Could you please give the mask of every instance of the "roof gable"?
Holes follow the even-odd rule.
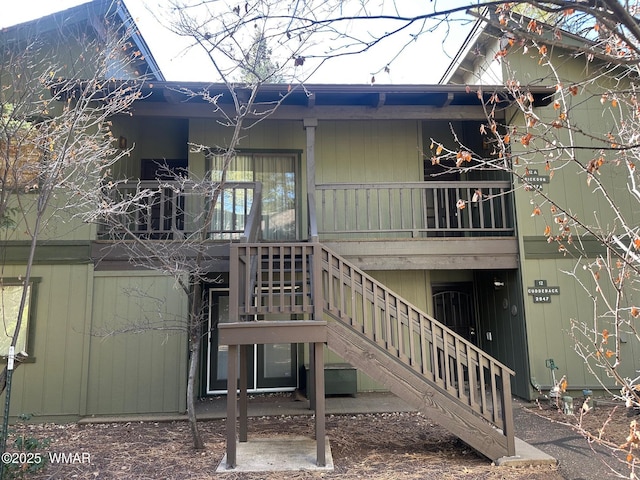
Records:
[[[508,24],[503,28],[494,12],[490,12],[487,7],[479,11],[467,11],[470,15],[476,18],[474,25],[440,79],[439,84],[463,84],[465,76],[471,72],[475,72],[479,61],[482,65],[482,69],[487,71],[491,69],[491,63],[497,61],[494,57],[494,53],[501,49],[506,47],[507,39],[513,36]],[[557,49],[571,52],[593,46],[594,42],[557,27],[538,21],[542,34],[531,33],[530,35]],[[531,19],[522,15],[522,21],[526,25]],[[525,31],[519,33],[526,36]],[[505,79],[493,79],[500,81]]]
[[[129,36],[129,40],[133,46],[140,54],[137,58],[135,68],[139,75],[149,80],[163,81],[164,77],[148,46],[139,32],[134,20],[122,0],[93,0],[74,7],[26,22],[4,28],[0,32],[1,43],[8,44],[15,44],[34,37],[59,36],[64,38],[65,32],[74,31],[83,31],[90,32],[99,38],[104,36],[105,30],[105,21],[108,21],[121,32]]]

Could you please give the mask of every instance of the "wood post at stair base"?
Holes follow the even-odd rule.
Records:
[[[237,442],[236,438],[238,409],[238,375],[240,371],[240,433],[239,438],[241,442],[247,442],[247,362],[249,345],[256,344],[291,343],[310,343],[310,358],[314,366],[312,372],[314,379],[315,430],[317,449],[317,465],[326,466],[325,436],[326,434],[325,419],[324,356],[324,345],[327,340],[327,323],[323,321],[300,321],[272,321],[227,323],[219,324],[219,344],[228,346],[227,390],[227,430],[226,434],[227,450],[227,469],[234,469],[237,464]],[[237,355],[240,349],[240,367]]]
[[[227,437],[226,441],[227,445],[227,468],[231,469],[236,467],[236,422],[237,412],[236,407],[237,397],[238,351],[238,345],[229,345],[228,350],[227,395]]]
[[[239,439],[240,442],[247,442],[248,421],[247,417],[248,411],[247,399],[248,381],[248,345],[240,345],[240,390],[239,413],[239,424],[240,422]]]
[[[323,360],[324,347],[323,343],[315,343],[313,348],[314,366],[314,389],[315,421],[317,452],[317,465],[322,467],[326,465],[325,436],[325,399],[324,370],[324,358]]]

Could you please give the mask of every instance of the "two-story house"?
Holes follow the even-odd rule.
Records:
[[[203,353],[200,365],[200,395],[207,396],[226,392],[229,357],[241,339],[252,339],[248,354],[248,389],[257,393],[299,389],[313,355],[304,338],[283,333],[281,342],[264,339],[264,330],[284,322],[327,322],[321,341],[327,345],[326,366],[348,363],[356,369],[356,391],[391,390],[430,415],[490,458],[514,452],[509,393],[531,399],[533,376],[545,384],[544,360],[553,356],[560,365],[574,368],[556,319],[568,301],[580,306],[571,284],[557,273],[563,259],[545,249],[547,241],[526,222],[530,215],[529,199],[504,171],[483,169],[461,172],[433,164],[429,151],[433,142],[455,149],[454,135],[481,157],[491,153],[479,126],[487,120],[482,97],[461,85],[311,85],[290,92],[288,85],[262,85],[256,95],[260,103],[283,102],[267,119],[244,132],[231,162],[209,233],[211,282],[202,284],[208,317],[202,333]],[[158,311],[148,303],[154,298],[166,319],[187,316],[188,302],[171,277],[152,269],[142,269],[115,244],[123,240],[98,222],[89,227],[62,229],[41,244],[33,275],[38,279],[31,301],[27,350],[32,360],[16,371],[12,413],[28,412],[55,419],[100,415],[184,412],[188,349],[186,334],[151,328],[140,334],[96,335],[125,324],[142,324]],[[156,80],[145,84],[129,115],[113,117],[113,133],[131,153],[118,164],[113,174],[130,182],[117,186],[122,193],[142,187],[156,192],[144,207],[131,213],[130,231],[142,238],[164,243],[189,232],[188,217],[197,212],[182,188],[159,171],[162,165],[185,176],[218,178],[220,166],[216,148],[230,137],[221,112],[199,96],[185,100],[180,89],[206,93],[224,108],[234,108],[226,85],[163,81],[148,51],[143,57]],[[19,232],[9,232],[3,240],[3,277],[20,277],[25,259]],[[542,279],[563,293],[546,304],[534,303],[527,291]],[[537,109],[545,111],[554,91],[543,85],[530,88]],[[223,324],[246,323],[233,332],[221,343]],[[100,1],[61,13],[93,12]],[[506,101],[500,121],[510,122]],[[28,26],[21,25],[2,34],[15,34]],[[121,5],[122,23],[132,21]],[[594,386],[585,376],[577,385]],[[242,86],[233,91],[242,98]]]

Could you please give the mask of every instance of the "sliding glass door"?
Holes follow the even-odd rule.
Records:
[[[248,369],[248,390],[253,392],[288,391],[297,388],[297,344],[267,344],[265,345],[252,345],[249,350]],[[208,326],[206,338],[206,384],[204,394],[215,394],[226,393],[227,384],[228,346],[218,344],[218,333],[217,324],[229,321],[229,292],[227,288],[213,289],[209,290],[209,309]]]
[[[296,173],[299,155],[287,153],[238,153],[228,166],[225,177],[227,182],[260,182],[262,186],[262,235],[264,240],[295,240],[298,236],[297,182]],[[225,225],[232,219],[238,219],[238,212],[230,210],[237,209],[237,199],[227,198],[221,198],[216,207],[215,220],[224,229],[230,229],[230,225]],[[223,159],[219,156],[211,156],[211,163],[212,180],[219,182],[222,178]],[[252,198],[243,199],[250,206]]]

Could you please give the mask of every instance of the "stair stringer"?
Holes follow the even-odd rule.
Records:
[[[507,440],[500,430],[478,416],[468,407],[417,372],[408,367],[401,361],[342,321],[325,312],[325,316],[332,317],[327,323],[328,336],[326,346],[355,367],[386,387],[393,393],[440,425],[448,430],[480,453],[494,461],[508,454]]]

